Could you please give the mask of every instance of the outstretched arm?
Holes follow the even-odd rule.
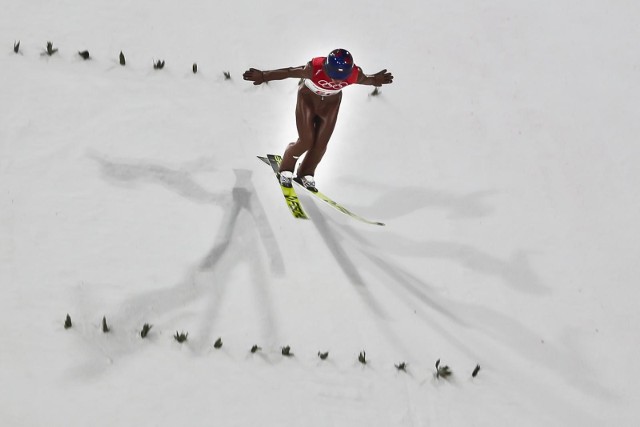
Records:
[[[291,67],[273,70],[259,70],[252,67],[243,74],[244,80],[253,81],[255,85],[259,85],[265,82],[276,80],[281,80],[289,78],[311,78],[311,67],[309,63],[305,66]]]
[[[366,75],[358,66],[359,74],[357,83],[364,85],[371,85],[379,87],[384,84],[391,84],[393,81],[393,75],[385,69],[378,72],[372,75]]]

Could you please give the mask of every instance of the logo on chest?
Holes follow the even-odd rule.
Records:
[[[339,82],[325,81],[327,80],[321,79],[323,80],[319,80],[316,84],[320,87],[324,89],[333,90],[339,90],[349,85],[348,83],[343,81]]]

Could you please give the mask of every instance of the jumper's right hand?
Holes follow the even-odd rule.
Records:
[[[255,85],[259,85],[265,82],[264,75],[264,73],[260,70],[254,68],[250,68],[250,69],[244,72],[243,76],[244,80],[249,81],[253,81],[254,86]]]
[[[377,87],[381,86],[384,84],[389,84],[393,83],[393,75],[389,72],[387,72],[387,69],[383,69],[373,75],[374,84],[373,85]]]

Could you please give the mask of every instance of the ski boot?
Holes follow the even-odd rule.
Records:
[[[293,173],[290,171],[283,171],[277,174],[281,185],[283,187],[290,188],[292,187]]]
[[[308,190],[312,192],[316,192],[318,191],[316,187],[314,177],[310,175],[306,175],[302,177],[297,177],[295,178],[296,182],[297,182]]]

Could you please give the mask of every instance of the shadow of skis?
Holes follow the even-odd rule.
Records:
[[[226,280],[235,267],[243,263],[249,266],[257,306],[262,308],[265,321],[260,323],[263,337],[278,335],[271,302],[271,297],[263,284],[269,280],[270,275],[283,276],[285,272],[285,263],[274,232],[270,225],[265,211],[257,198],[255,189],[251,181],[252,172],[247,170],[234,170],[236,181],[231,193],[232,199],[231,208],[227,210],[219,228],[215,245],[202,260],[194,276],[202,276],[202,285],[217,287],[216,297],[209,297],[205,314],[202,318],[201,335],[207,337],[212,334],[216,318],[224,301],[225,291],[229,285]],[[248,232],[252,227],[256,229],[270,265],[270,272],[265,271],[261,263],[255,261],[262,256],[255,241],[241,238],[256,234]],[[229,249],[238,245],[235,251]],[[203,341],[204,349],[208,344]],[[250,216],[253,221],[246,221]],[[195,283],[201,282],[196,278]]]
[[[140,329],[144,323],[153,323],[185,311],[190,304],[204,300],[207,308],[200,314],[201,320],[199,329],[195,335],[199,338],[190,343],[189,349],[198,353],[209,347],[217,313],[224,304],[226,289],[230,285],[226,280],[234,269],[243,263],[247,264],[260,314],[262,335],[268,337],[277,333],[270,296],[264,285],[269,279],[270,275],[281,276],[285,274],[285,263],[274,232],[251,180],[252,172],[248,170],[234,170],[235,182],[230,192],[213,193],[196,183],[190,173],[152,164],[118,163],[93,156],[99,164],[106,178],[120,182],[135,182],[140,181],[156,183],[188,199],[202,203],[212,203],[223,208],[225,215],[215,236],[213,246],[182,281],[171,287],[142,293],[124,301],[116,314],[112,316],[111,323],[120,325],[119,329],[132,331]],[[91,340],[105,356],[112,360],[132,353],[139,348],[131,335],[113,334],[108,341],[95,339]],[[98,361],[81,369],[85,372],[98,374],[107,367]],[[259,260],[268,259],[268,268]],[[233,256],[234,252],[243,256]]]
[[[488,308],[459,303],[440,295],[436,289],[425,281],[392,261],[392,255],[408,255],[399,239],[384,235],[384,242],[375,243],[366,238],[353,227],[328,222],[327,218],[315,204],[310,204],[307,209],[322,239],[340,267],[372,313],[374,319],[388,338],[397,345],[401,345],[396,333],[389,328],[385,321],[386,314],[384,304],[371,290],[360,272],[366,271],[383,281],[382,285],[411,311],[416,307],[421,308],[415,312],[429,329],[445,339],[472,359],[477,356],[472,343],[459,340],[451,331],[452,326],[469,330],[476,330],[487,336],[503,341],[512,336],[524,337],[533,343],[536,335],[518,322]],[[469,267],[468,255],[469,251],[485,263],[492,261],[489,271],[472,264],[479,273],[491,274],[497,277],[508,277],[513,268],[511,262],[503,262],[489,257],[476,250],[472,251],[467,247],[462,256],[457,259],[458,251],[451,255],[453,243],[444,249],[427,243],[422,243],[430,249],[416,252],[411,256],[424,256],[428,258],[440,258],[444,256],[457,262],[464,267]],[[418,244],[407,240],[409,246]],[[535,284],[541,286],[540,282],[534,281]],[[391,245],[384,245],[389,240]]]
[[[394,332],[391,329],[386,321],[387,315],[384,308],[369,289],[349,251],[345,250],[344,245],[340,243],[341,239],[338,232],[329,224],[326,218],[314,202],[304,206],[310,213],[311,221],[317,229],[322,239],[355,290],[361,298],[372,314],[372,317],[378,326],[378,330],[381,331],[392,345],[401,350],[406,352],[404,345]]]

